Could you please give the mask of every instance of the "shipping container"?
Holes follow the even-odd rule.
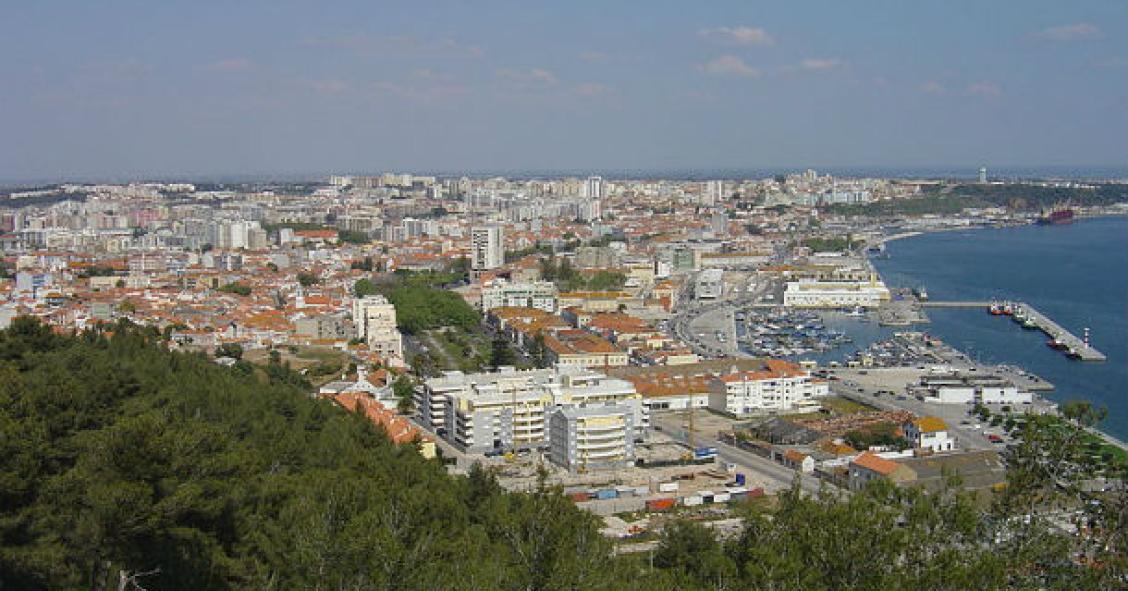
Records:
[[[693,495],[682,498],[682,504],[688,507],[693,506],[697,506],[701,505],[705,502],[702,497],[697,495]]]
[[[618,495],[615,489],[605,489],[597,491],[596,498],[601,500],[614,499],[618,497]]]
[[[635,494],[638,496],[646,496],[650,491],[649,486],[639,486],[635,488]]]
[[[704,503],[708,504],[713,502],[713,498],[715,494],[713,491],[704,490],[698,492],[697,495],[701,497]]]
[[[659,498],[655,499],[646,500],[646,506],[647,510],[653,512],[669,510],[674,507],[676,500],[673,498]]]
[[[765,493],[762,487],[758,487],[751,489],[748,493],[748,498],[756,498],[763,497]]]
[[[677,492],[679,488],[679,484],[676,482],[670,482],[668,483],[660,483],[658,486],[658,492]]]
[[[579,491],[568,494],[569,498],[575,502],[582,502],[590,500],[591,497],[589,493],[585,491]]]
[[[718,493],[713,496],[713,503],[726,503],[732,500],[732,495],[726,492],[727,493]]]
[[[735,477],[735,483],[739,486],[744,486],[746,483],[746,477],[744,473],[737,473]]]
[[[620,486],[615,489],[619,497],[635,496],[635,488],[630,486]]]

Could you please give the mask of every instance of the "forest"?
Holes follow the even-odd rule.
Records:
[[[620,555],[599,532],[599,519],[575,507],[559,490],[542,485],[530,493],[505,493],[491,472],[476,467],[468,476],[449,476],[440,460],[423,460],[412,444],[396,446],[361,416],[309,396],[285,371],[251,372],[221,367],[202,353],[169,352],[160,331],[123,322],[62,336],[33,318],[18,318],[0,336],[0,589],[415,589],[548,590],[615,589],[1107,589],[1125,586],[1123,495],[1111,497],[1087,520],[1085,537],[1059,532],[1045,520],[1020,518],[1031,506],[1057,502],[1056,491],[1075,476],[1059,469],[1070,464],[1069,428],[1031,436],[1007,493],[989,503],[954,488],[934,494],[879,485],[845,498],[828,492],[809,498],[792,489],[771,504],[739,508],[749,524],[738,537],[721,542],[702,524],[673,517],[650,552]],[[1078,509],[1063,498],[1062,511]]]

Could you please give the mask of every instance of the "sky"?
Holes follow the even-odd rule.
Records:
[[[973,1],[682,2],[306,1],[0,0],[0,180],[41,180],[372,173],[387,171],[634,170],[801,167],[1128,166],[1128,1]]]

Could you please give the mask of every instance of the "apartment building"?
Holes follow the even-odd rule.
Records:
[[[402,358],[403,352],[402,336],[396,327],[396,312],[394,306],[382,296],[376,295],[353,300],[352,308],[353,322],[357,337],[365,341],[372,351],[384,358]]]
[[[711,384],[709,399],[709,407],[714,410],[734,416],[744,416],[769,412],[785,411],[802,406],[815,406],[814,398],[829,395],[829,383],[811,376],[810,372],[793,363],[781,360],[767,360],[759,369],[731,372],[715,376]]]
[[[534,308],[555,314],[557,306],[557,289],[553,283],[545,281],[525,282],[510,282],[500,279],[496,279],[483,286],[480,299],[481,311],[486,312],[499,307]]]
[[[470,374],[454,371],[426,381],[417,391],[416,400],[420,422],[464,451],[482,453],[494,450],[540,448],[549,444],[548,417],[556,408],[611,407],[628,409],[634,437],[641,438],[650,419],[640,397],[631,383],[594,372],[572,368],[518,371],[512,368],[501,368],[498,372]]]
[[[479,271],[494,269],[504,265],[504,244],[502,227],[498,225],[489,225],[487,226],[479,226],[471,228],[470,261],[472,270]]]
[[[633,465],[635,457],[635,432],[634,415],[629,406],[621,404],[579,407],[565,407],[553,411],[549,418],[549,460],[574,472],[595,469],[623,468]]]

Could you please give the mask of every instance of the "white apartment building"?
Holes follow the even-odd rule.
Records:
[[[586,179],[583,188],[583,197],[590,199],[602,199],[604,195],[604,183],[602,177],[596,176],[591,176]]]
[[[425,382],[416,394],[416,404],[421,423],[465,451],[480,453],[493,450],[540,448],[548,445],[547,419],[554,409],[564,407],[585,408],[590,406],[625,408],[630,412],[634,438],[641,438],[649,421],[646,407],[630,382],[611,378],[599,373],[576,368],[518,371],[512,368],[501,368],[498,372],[470,374],[454,371]]]
[[[600,406],[566,407],[553,411],[549,418],[549,460],[574,472],[579,470],[628,467],[633,465],[635,457],[635,434],[634,416],[629,406],[618,404]]]
[[[890,292],[882,282],[874,276],[868,281],[828,281],[804,280],[787,283],[783,302],[785,306],[801,308],[829,308],[852,307],[877,308],[881,303],[891,300]]]
[[[471,268],[476,271],[495,269],[504,265],[504,247],[502,226],[497,225],[475,226],[471,231],[471,251],[470,256]]]
[[[482,288],[480,304],[483,313],[498,307],[514,307],[535,308],[554,314],[557,310],[557,300],[558,292],[556,287],[553,283],[544,281],[528,282],[516,282],[512,283],[499,279],[488,283]]]
[[[373,351],[385,358],[402,358],[403,354],[402,336],[396,325],[396,312],[394,306],[381,295],[375,295],[353,300],[352,313],[354,327],[358,338],[363,339]]]
[[[810,372],[790,362],[779,360],[768,360],[760,370],[731,372],[714,378],[710,385],[709,406],[713,410],[737,417],[768,412],[787,411],[800,406],[816,406],[813,398],[829,395],[829,383],[813,378]]]

